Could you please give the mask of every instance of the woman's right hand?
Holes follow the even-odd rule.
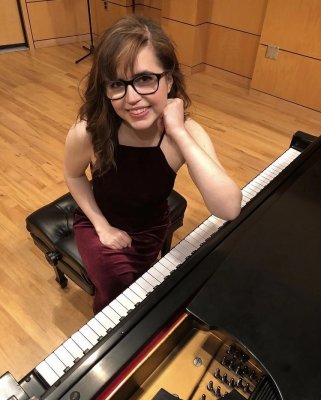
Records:
[[[120,249],[128,247],[131,247],[131,237],[124,231],[109,225],[109,226],[102,228],[104,229],[97,230],[97,233],[102,244],[109,248],[114,249]]]

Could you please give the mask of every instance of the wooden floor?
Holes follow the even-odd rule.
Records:
[[[0,54],[0,155],[1,159],[0,192],[0,375],[8,370],[19,380],[90,318],[92,298],[70,282],[67,288],[62,290],[55,281],[53,272],[41,253],[34,245],[25,228],[25,219],[28,214],[65,193],[67,189],[63,180],[62,165],[64,142],[67,131],[74,121],[80,101],[78,91],[79,82],[89,69],[91,62],[89,58],[77,65],[73,62],[83,54],[82,47],[78,44],[39,49],[32,56],[27,50]],[[288,147],[293,133],[299,129],[319,136],[321,125],[320,114],[271,99],[256,93],[250,93],[242,82],[234,83],[199,72],[186,80],[193,101],[192,116],[205,126],[212,138],[223,165],[241,187],[247,183]],[[188,199],[188,206],[184,227],[177,232],[175,243],[185,236],[208,216],[208,214],[184,167],[177,178],[176,189]]]

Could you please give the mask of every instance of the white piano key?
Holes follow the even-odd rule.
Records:
[[[136,295],[140,297],[141,300],[145,299],[148,293],[147,291],[146,291],[139,285],[135,282],[130,286],[130,288]]]
[[[217,227],[221,227],[225,222],[225,221],[213,215],[212,215],[210,216],[209,216],[208,220],[214,223]]]
[[[264,186],[263,186],[256,181],[251,183],[251,187],[253,187],[257,189],[257,193],[261,192],[264,188]]]
[[[148,270],[149,274],[153,276],[159,283],[159,284],[163,282],[166,277],[167,276],[165,276],[160,272],[159,271],[154,265],[153,267]]]
[[[165,276],[169,276],[171,272],[171,271],[159,261],[155,264],[154,263],[154,268],[156,268],[159,272]]]
[[[260,176],[255,179],[257,179],[257,183],[258,182],[264,187],[266,187],[268,185],[269,181],[263,176]]]
[[[148,293],[152,292],[153,290],[153,286],[148,283],[144,278],[141,277],[136,280],[136,283],[140,286]]]
[[[144,279],[154,288],[160,284],[160,283],[155,277],[150,274],[150,270],[147,271],[149,272],[144,273],[142,276],[143,280]]]
[[[186,256],[179,251],[175,246],[170,252],[170,255],[176,258],[179,262],[180,263],[182,263],[186,260]]]
[[[120,317],[125,317],[127,315],[128,311],[128,309],[123,306],[118,300],[117,298],[113,300],[109,305]]]
[[[241,208],[242,208],[250,201],[247,199],[243,198],[241,201]]]
[[[175,251],[179,256],[181,259],[182,257],[184,261],[190,254],[190,251],[186,251],[188,250],[180,243],[179,244],[175,246],[175,247],[171,249],[171,253],[174,255],[175,255]]]
[[[259,178],[258,177],[254,178],[251,182],[251,186],[254,186],[260,189],[260,190],[264,188],[265,186],[266,185],[262,185],[259,181]]]
[[[107,331],[105,327],[95,318],[93,318],[87,322],[87,325],[91,327],[90,328],[94,330],[98,336],[99,337],[103,337],[106,335]]]
[[[206,222],[206,225],[204,222],[204,226],[205,225],[207,229],[208,237],[210,237],[214,235],[218,230],[221,227],[217,227],[213,224],[209,222]]]
[[[42,361],[36,368],[37,371],[48,384],[50,386],[52,386],[59,378],[59,377],[51,368],[45,361]]]
[[[118,324],[121,318],[121,317],[117,312],[116,314],[115,310],[108,305],[101,311],[116,325]]]
[[[203,223],[198,227],[201,229],[202,229],[206,238],[207,239],[212,236],[212,232],[213,234],[211,227],[210,227],[204,223]]]
[[[244,191],[242,191],[242,199],[243,199],[247,202],[251,200],[252,197],[246,192]]]
[[[127,312],[127,313],[131,310],[135,308],[135,302],[132,302],[129,298],[124,295],[124,293],[121,293],[117,298],[118,301],[126,308]]]
[[[192,237],[195,239],[200,242],[199,243],[200,245],[204,244],[205,240],[205,238],[197,232],[197,228],[188,235]]]
[[[272,180],[274,179],[276,175],[276,171],[274,169],[270,168],[266,169],[264,172],[264,176],[265,176]]]
[[[189,254],[189,255],[196,251],[198,249],[190,243],[184,240],[183,240],[175,247],[184,247]]]
[[[92,348],[93,346],[89,340],[88,340],[78,331],[71,336],[71,337],[77,345],[81,348],[84,353]]]
[[[201,245],[203,241],[203,239],[200,239],[195,237],[190,234],[186,236],[184,240],[185,240],[191,244],[198,249]]]
[[[198,227],[197,227],[192,231],[191,231],[189,235],[190,235],[201,241],[205,241],[204,240],[203,236],[199,233],[197,231]]]
[[[92,345],[94,345],[99,341],[99,337],[87,324],[82,327],[81,328],[79,331]]]
[[[163,257],[172,263],[175,267],[175,268],[182,263],[181,262],[180,260],[179,260],[169,252],[170,253],[168,253]]]
[[[76,342],[74,342],[70,337],[68,340],[63,343],[63,345],[70,354],[74,357],[74,361],[80,359],[84,354],[82,349],[78,346]]]
[[[110,320],[101,310],[100,312],[95,315],[95,320],[96,318],[98,322],[103,325],[103,326],[107,331],[108,333],[115,325],[115,323]]]
[[[246,195],[250,200],[255,197],[256,193],[252,190],[249,188],[245,188],[247,189],[242,189],[242,193],[244,196],[244,192]]]
[[[201,238],[202,242],[200,243],[204,243],[206,241],[207,237],[206,233],[203,230],[201,226],[199,226],[192,232],[191,233],[192,237],[193,235],[197,235]]]
[[[142,300],[141,296],[140,298],[130,287],[126,289],[125,290],[123,293],[135,306],[141,302]]]
[[[212,234],[216,232],[218,229],[220,227],[209,218],[204,221],[204,224],[210,228],[212,232]]]
[[[255,196],[254,197],[261,191],[261,189],[255,186],[251,186],[250,189],[253,193],[254,191]]]
[[[64,370],[67,368],[57,356],[55,353],[52,353],[44,360],[58,376],[59,377],[63,376],[64,374]]]
[[[188,247],[189,242],[179,242],[175,247],[175,249],[181,253],[185,258],[186,260],[195,250],[190,244],[190,247]]]
[[[276,166],[281,169],[283,170],[288,164],[288,160],[285,158],[280,158],[275,161],[275,166]]]
[[[67,367],[71,367],[74,365],[74,361],[75,359],[71,354],[64,346],[59,346],[54,352],[57,356],[64,364]]]

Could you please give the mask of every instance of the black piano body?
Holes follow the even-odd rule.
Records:
[[[158,287],[103,340],[86,354],[79,364],[70,369],[62,379],[49,388],[44,388],[33,370],[19,383],[26,393],[44,399],[97,399],[121,372],[157,334],[184,310],[193,318],[211,329],[223,329],[259,361],[275,385],[279,394],[276,400],[319,400],[321,393],[321,235],[321,137],[315,138],[299,131],[293,138],[291,147],[301,149],[302,153],[246,206],[236,220],[227,223],[162,284]]]

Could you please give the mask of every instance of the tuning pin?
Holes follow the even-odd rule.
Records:
[[[222,382],[227,384],[228,382],[227,375],[225,372],[222,378]]]
[[[234,378],[231,378],[229,382],[229,386],[232,388],[236,387],[235,386],[235,382]]]
[[[213,385],[213,381],[209,381],[207,385],[207,389],[210,391],[213,391],[214,389]]]
[[[228,358],[225,356],[224,356],[221,362],[221,363],[223,366],[227,366],[228,364]]]
[[[240,378],[237,380],[236,387],[239,388],[243,389],[243,387],[242,380],[243,382],[242,378]]]
[[[239,365],[238,365],[235,370],[235,373],[238,375],[242,375],[243,374],[243,370],[241,366]]]
[[[245,383],[247,384],[243,387],[243,391],[246,393],[250,393],[251,391],[250,392],[250,387],[249,383]]]
[[[252,380],[256,380],[256,374],[255,370],[252,370],[252,371],[249,376],[250,379]]]
[[[215,394],[217,397],[221,397],[222,396],[221,392],[221,388],[219,385],[216,390]]]
[[[217,368],[214,374],[214,377],[217,379],[221,380],[222,378],[221,374],[220,373],[220,368]]]
[[[203,393],[200,400],[206,400],[206,395],[204,394]]]
[[[235,347],[232,345],[230,345],[227,350],[227,354],[232,355],[235,353]]]

